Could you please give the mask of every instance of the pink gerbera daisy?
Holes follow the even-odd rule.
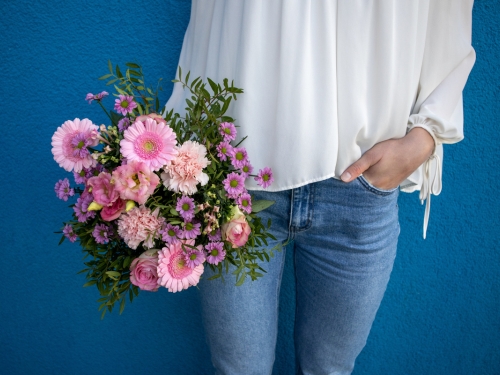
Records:
[[[140,161],[144,163],[153,170],[156,171],[168,164],[177,156],[178,152],[176,148],[176,135],[169,126],[163,123],[158,123],[154,120],[149,118],[144,121],[146,122],[138,121],[124,131],[124,139],[120,141],[120,151],[125,158],[129,161]]]
[[[200,277],[204,271],[203,264],[199,264],[193,268],[189,267],[185,259],[185,253],[180,242],[175,244],[170,244],[158,252],[158,266],[157,271],[159,279],[157,283],[167,288],[169,292],[177,292],[198,284]],[[184,241],[185,244],[194,245],[194,241]]]
[[[62,126],[57,129],[52,138],[52,152],[57,163],[68,172],[74,171],[79,172],[84,168],[88,168],[97,164],[87,149],[87,147],[95,147],[99,142],[97,138],[97,134],[98,127],[89,120],[85,119],[81,120],[77,118],[72,121],[68,120]]]
[[[236,199],[245,190],[244,183],[245,178],[237,173],[233,172],[228,174],[226,179],[223,180],[223,184],[229,198]]]
[[[133,96],[119,95],[119,98],[115,100],[115,104],[114,109],[118,112],[125,116],[126,115],[133,112],[133,111],[137,106],[136,102],[134,100]]]

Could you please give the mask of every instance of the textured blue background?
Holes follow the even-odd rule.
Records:
[[[163,102],[168,98],[190,10],[190,0],[86,1],[46,1],[42,2],[2,0],[1,28],[0,111],[3,119],[0,153],[2,162],[1,227],[0,372],[7,374],[129,374],[160,373],[177,375],[210,374],[210,360],[202,330],[196,288],[174,295],[163,290],[157,293],[144,293],[120,315],[113,313],[100,321],[96,300],[99,296],[95,288],[82,288],[84,277],[75,273],[82,268],[80,248],[67,242],[58,248],[59,235],[53,234],[70,215],[67,205],[55,197],[53,186],[58,179],[69,176],[52,160],[50,140],[55,128],[68,119],[89,117],[99,124],[106,120],[97,105],[89,106],[83,99],[88,92],[98,92],[104,88],[96,78],[106,73],[106,60],[122,64],[127,61],[139,61],[150,78],[163,76],[167,82],[161,98]],[[445,149],[443,194],[433,199],[431,220],[427,241],[421,238],[423,210],[416,194],[402,194],[400,200],[401,233],[399,251],[392,279],[365,349],[358,359],[354,375],[401,374],[500,374],[500,314],[498,232],[498,140],[500,36],[497,23],[500,18],[500,3],[496,0],[477,0],[474,11],[473,40],[478,58],[464,93],[466,140]],[[280,328],[275,374],[293,374],[293,344],[292,340],[294,291],[292,265],[288,262],[282,287]]]

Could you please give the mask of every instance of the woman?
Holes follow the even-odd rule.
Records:
[[[397,200],[399,190],[409,192],[420,190],[420,200],[427,200],[424,222],[424,238],[429,216],[431,194],[439,194],[441,189],[442,144],[459,142],[463,137],[462,91],[476,57],[471,43],[471,20],[472,0],[393,0],[383,1],[355,0],[194,0],[179,65],[193,76],[209,77],[216,81],[228,78],[245,91],[231,109],[242,134],[250,137],[244,142],[254,167],[272,166],[275,182],[266,193],[251,181],[247,187],[257,199],[270,199],[277,202],[263,214],[273,220],[272,230],[279,242],[290,241],[285,251],[294,251],[297,295],[295,330],[297,374],[351,374],[357,354],[362,350],[386,288],[393,265],[399,232]],[[277,331],[279,289],[285,256],[283,250],[265,265],[268,273],[260,280],[235,287],[232,282],[203,281],[200,287],[206,332],[217,374],[270,374],[272,370]],[[166,108],[182,112],[186,92],[177,84]]]

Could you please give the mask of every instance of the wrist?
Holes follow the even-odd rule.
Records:
[[[418,155],[423,161],[427,160],[434,152],[436,146],[435,141],[433,137],[426,129],[419,127],[414,127],[406,134],[405,138],[409,144],[410,149],[408,150],[411,152]]]

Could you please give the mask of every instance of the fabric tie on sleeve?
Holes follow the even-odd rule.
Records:
[[[435,153],[426,160],[423,166],[423,181],[419,196],[420,200],[423,205],[426,200],[425,214],[424,212],[423,234],[423,238],[425,239],[430,215],[431,197],[432,194],[437,195],[440,193],[442,186],[440,175],[441,162],[439,156]]]

